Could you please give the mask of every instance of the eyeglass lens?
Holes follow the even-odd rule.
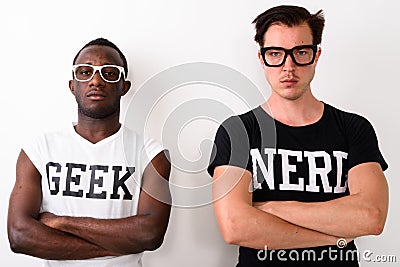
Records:
[[[269,49],[265,51],[264,57],[266,61],[268,64],[273,66],[277,65],[281,65],[287,56],[286,57],[286,53],[290,53],[290,52],[286,52],[284,49],[278,48],[272,48],[274,49]],[[293,56],[295,63],[305,65],[305,64],[309,64],[313,61],[314,57],[314,50],[311,48],[298,48],[300,49],[295,48],[291,52]]]
[[[103,66],[100,70],[101,77],[106,81],[111,82],[115,82],[119,80],[121,74],[119,69],[117,67],[111,66]],[[93,78],[95,72],[94,68],[90,66],[85,65],[83,66],[77,66],[75,70],[75,78],[79,81],[87,81]]]

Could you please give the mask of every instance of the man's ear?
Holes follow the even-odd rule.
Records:
[[[315,62],[318,62],[319,57],[320,57],[322,49],[321,51],[321,47],[318,47],[318,49],[316,53]]]
[[[262,56],[261,55],[261,54],[260,50],[258,50],[258,56],[260,63],[263,69],[265,66]]]
[[[128,92],[131,86],[131,82],[127,80],[123,82],[123,86],[122,95],[123,96]]]
[[[72,94],[74,94],[74,85],[73,80],[69,80],[69,87]]]

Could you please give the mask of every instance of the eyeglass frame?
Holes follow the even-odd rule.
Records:
[[[77,81],[82,82],[87,82],[93,79],[93,78],[97,71],[98,71],[102,79],[106,82],[112,83],[116,83],[120,81],[121,79],[122,74],[125,81],[126,80],[126,76],[124,67],[116,65],[109,64],[105,65],[98,66],[94,65],[86,64],[75,64],[77,65],[72,65],[73,78]],[[84,66],[85,66],[93,68],[94,72],[93,70],[92,76],[89,79],[85,80],[83,80],[77,79],[75,72],[76,68],[80,67]],[[108,80],[104,78],[102,73],[101,70],[105,67],[116,67],[120,72],[119,71],[119,76],[117,80],[113,81]]]
[[[317,51],[318,51],[318,45],[314,44],[311,45],[304,45],[296,46],[290,49],[286,49],[282,47],[266,47],[260,48],[260,53],[263,59],[265,65],[269,67],[279,67],[284,65],[289,54],[291,58],[294,63],[298,66],[304,66],[313,64],[315,60]],[[269,50],[275,50],[273,49],[285,51],[285,54],[281,64],[276,65],[272,65],[267,62],[265,58],[265,52]],[[313,52],[313,56],[310,62],[308,63],[298,63],[295,58],[293,54],[293,51],[297,49],[303,49],[305,48],[311,48]]]

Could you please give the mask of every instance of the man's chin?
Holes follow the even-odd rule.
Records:
[[[91,110],[89,109],[85,109],[79,108],[78,112],[87,117],[93,119],[105,119],[114,115],[118,112],[118,109],[109,110],[99,109],[95,109]]]
[[[300,99],[305,93],[306,92],[295,88],[286,88],[279,92],[279,96],[285,99],[293,101]]]

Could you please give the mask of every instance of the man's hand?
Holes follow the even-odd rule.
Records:
[[[274,215],[272,212],[272,209],[270,208],[271,204],[269,203],[273,203],[271,201],[267,201],[265,202],[254,202],[252,203],[253,207],[257,208],[258,209],[271,214]]]
[[[60,216],[58,216],[52,213],[48,212],[42,212],[44,213],[40,213],[38,219],[39,221],[49,227],[56,229],[58,229],[57,227]]]

